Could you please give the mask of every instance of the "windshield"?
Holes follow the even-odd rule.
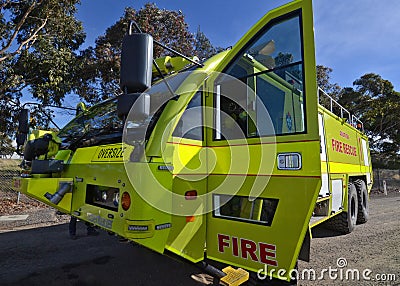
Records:
[[[103,144],[122,143],[122,136],[124,125],[124,121],[119,118],[117,114],[117,98],[113,98],[96,105],[76,117],[61,130],[58,135],[62,142],[61,148],[75,150],[75,148],[93,146]],[[173,93],[172,95],[165,82],[160,81],[153,86],[146,92],[150,97],[150,112],[148,117],[144,119],[142,118],[135,119],[135,114],[130,114],[127,124],[127,128],[132,132],[135,128],[140,134],[145,126],[145,137],[147,140],[153,129],[167,102],[175,96],[175,92],[181,84],[190,73],[185,72],[172,75],[166,79]]]
[[[79,147],[93,146],[99,144],[105,144],[121,142],[121,139],[123,127],[123,121],[117,117],[117,99],[113,98],[89,108],[89,109],[75,118],[69,123],[58,133],[58,137],[62,140],[62,147],[66,148],[75,149]]]

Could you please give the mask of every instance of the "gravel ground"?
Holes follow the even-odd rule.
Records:
[[[358,225],[353,232],[347,235],[343,235],[327,230],[322,227],[318,227],[313,230],[313,238],[311,244],[311,259],[310,263],[299,261],[299,267],[300,278],[304,270],[304,278],[308,277],[308,270],[315,270],[316,276],[315,280],[308,279],[299,281],[299,285],[396,285],[400,285],[400,193],[397,191],[391,191],[387,197],[378,193],[373,193],[370,202],[370,219],[366,224]],[[392,276],[395,275],[395,281],[377,281],[380,280],[394,280]],[[357,273],[359,273],[359,279],[357,279]],[[366,279],[363,278],[363,272],[365,275]],[[331,275],[328,273],[331,268]]]
[[[11,191],[13,192],[0,192],[0,216],[28,215],[27,220],[4,221],[0,221],[0,233],[23,228],[31,228],[47,226],[69,222],[69,216],[58,214],[55,209],[35,200],[28,197],[22,194],[20,196],[19,202],[17,202],[18,198],[18,193]]]

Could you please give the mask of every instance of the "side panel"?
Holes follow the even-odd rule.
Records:
[[[318,116],[319,130],[320,144],[320,148],[321,170],[321,175],[322,183],[321,188],[319,194],[319,198],[325,197],[330,195],[329,181],[329,177],[328,172],[329,174],[328,165],[328,160],[326,146],[326,138],[325,133],[324,118],[322,113],[319,113]]]
[[[205,153],[202,146],[202,141],[173,137],[171,142],[167,143],[173,146],[173,167],[174,165],[172,188],[174,195],[174,199],[172,203],[173,214],[172,217],[172,227],[167,242],[166,249],[195,263],[204,259],[204,242],[206,230],[205,216],[204,213],[205,203],[203,198],[206,192],[206,162]],[[185,194],[191,191],[196,191],[196,197],[192,199],[185,199]]]
[[[335,213],[342,209],[343,205],[343,183],[341,179],[335,179],[331,181],[332,185],[332,200],[331,211]]]
[[[342,119],[326,110],[324,114],[327,148],[327,153],[329,160],[329,169],[331,174],[349,174],[350,176],[354,175],[362,175],[363,173],[360,167],[360,161],[362,157],[362,149],[359,148],[358,139],[360,136],[360,132],[346,123]]]
[[[364,136],[364,138],[360,136],[359,138],[359,142],[361,141],[362,154],[361,163],[361,168],[362,172],[366,174],[366,181],[367,187],[369,191],[371,190],[373,181],[372,174],[372,167],[370,154],[369,149],[368,142]]]

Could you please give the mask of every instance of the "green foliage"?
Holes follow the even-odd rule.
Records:
[[[326,93],[332,98],[337,101],[341,90],[340,86],[337,84],[331,84],[331,74],[333,70],[331,68],[320,65],[317,65],[317,83],[318,87],[322,89],[325,92],[319,92],[319,103],[323,106],[330,110],[332,109],[333,112],[341,112],[338,110],[338,106],[332,103],[330,98],[324,94]]]
[[[333,70],[331,68],[320,65],[317,65],[317,83],[320,88],[325,92],[335,99],[337,100],[341,89],[339,85],[336,83],[332,84],[331,81],[331,74]]]
[[[79,0],[23,0],[19,1],[1,0],[0,5],[0,107],[3,111],[0,117],[0,131],[11,135],[15,127],[15,115],[19,106],[19,101],[22,95],[22,91],[29,91],[33,98],[44,104],[55,104],[60,105],[65,95],[73,90],[75,77],[78,68],[77,53],[79,46],[83,43],[85,36],[82,25],[75,17],[76,9]]]
[[[134,21],[138,24],[142,31],[151,34],[155,40],[188,56],[193,56],[193,36],[189,31],[183,15],[180,11],[175,11],[160,9],[154,4],[147,3],[142,9],[137,11],[132,8],[126,8],[124,15],[113,25],[106,30],[105,34],[97,38],[95,47],[90,47],[83,52],[81,64],[81,71],[79,85],[77,92],[82,98],[89,102],[96,102],[120,93],[119,81],[120,61],[122,38],[128,31],[130,22]],[[154,58],[171,54],[169,52],[156,45],[154,47]]]
[[[277,56],[276,56],[274,60],[275,62],[275,66],[279,67],[281,66],[288,65],[293,62],[293,55],[289,53],[285,53],[279,52]]]
[[[0,158],[2,158],[11,157],[13,154],[15,150],[15,149],[12,145],[12,141],[6,134],[2,133],[0,133]]]
[[[218,48],[214,47],[204,33],[200,30],[200,25],[195,36],[193,46],[194,44],[194,53],[200,60],[207,59],[214,55],[223,50],[223,49],[218,47]]]

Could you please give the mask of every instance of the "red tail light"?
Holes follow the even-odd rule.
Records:
[[[185,194],[185,199],[188,200],[195,200],[197,197],[197,191],[195,190],[189,190],[191,191],[187,191]]]
[[[123,209],[123,210],[127,211],[130,207],[131,203],[131,199],[129,193],[125,192],[122,194],[121,201],[121,205]]]

